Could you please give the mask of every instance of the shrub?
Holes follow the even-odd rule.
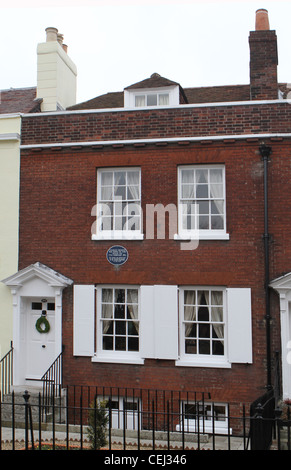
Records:
[[[98,450],[103,447],[107,444],[106,431],[107,426],[109,418],[108,416],[108,412],[106,409],[106,401],[100,401],[96,398],[90,405],[88,420],[88,426],[87,431],[88,437],[91,443],[91,449]]]

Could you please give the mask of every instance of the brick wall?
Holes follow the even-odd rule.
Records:
[[[20,269],[38,260],[72,279],[77,283],[94,284],[104,283],[133,284],[224,285],[230,287],[252,287],[254,365],[234,364],[231,369],[175,367],[173,361],[146,360],[144,366],[91,363],[90,358],[72,357],[72,288],[64,290],[63,323],[63,342],[65,346],[65,382],[73,384],[114,384],[118,386],[199,390],[211,392],[213,400],[234,401],[253,400],[263,391],[266,381],[266,353],[264,291],[264,255],[263,244],[264,220],[262,164],[258,149],[259,142],[234,141],[230,143],[217,143],[183,145],[173,144],[165,146],[149,145],[139,148],[133,146],[94,148],[49,149],[40,151],[22,150],[20,234]],[[91,226],[94,221],[90,211],[96,202],[96,168],[111,166],[140,166],[142,173],[142,202],[144,210],[147,203],[177,204],[177,165],[194,164],[224,163],[226,170],[227,231],[230,235],[230,241],[200,241],[198,250],[181,252],[179,242],[174,240],[160,240],[126,241],[122,243],[129,251],[129,261],[117,270],[106,261],[106,252],[112,241],[91,241]],[[291,203],[287,197],[282,207],[282,194],[289,194],[288,187],[291,176],[291,148],[289,140],[269,142],[273,149],[270,165],[270,185],[271,279],[291,270],[291,250],[285,242],[291,231],[289,213]],[[278,298],[272,295],[272,352],[279,348]],[[25,122],[32,123],[34,119],[28,118]]]
[[[190,107],[136,111],[125,111],[90,113],[74,113],[55,115],[42,115],[24,118],[22,125],[22,144],[27,145],[31,144],[84,142],[164,138],[184,137],[200,137],[226,135],[245,135],[261,133],[291,133],[291,107],[289,103],[281,101],[281,103],[253,105]]]

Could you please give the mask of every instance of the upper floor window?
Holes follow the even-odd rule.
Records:
[[[141,219],[141,181],[140,168],[116,168],[114,169],[104,169],[98,170],[97,183],[97,215],[96,234],[93,234],[93,239],[133,239],[142,238],[141,229],[142,220]]]
[[[125,108],[139,108],[156,107],[171,106],[175,106],[179,105],[180,97],[179,86],[175,85],[176,86],[169,86],[153,88],[144,88],[130,89],[124,90],[124,104]]]
[[[179,235],[183,237],[191,236],[194,231],[199,233],[199,238],[228,238],[226,231],[225,202],[225,171],[224,166],[220,165],[198,166],[193,166],[179,167]]]
[[[164,106],[169,105],[169,93],[149,93],[147,94],[136,94],[135,97],[135,106],[137,107],[154,106]]]

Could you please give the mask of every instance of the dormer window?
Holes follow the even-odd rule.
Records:
[[[124,89],[124,108],[143,108],[152,107],[175,106],[180,105],[180,96],[183,92],[179,84],[177,83],[162,77],[158,74],[154,74],[149,78],[128,87]]]
[[[156,106],[164,106],[169,105],[169,93],[150,93],[146,94],[136,94],[135,97],[135,107]]]

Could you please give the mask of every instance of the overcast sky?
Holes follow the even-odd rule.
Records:
[[[68,53],[78,68],[77,89],[77,103],[110,91],[121,91],[125,87],[148,77],[155,72],[179,83],[184,87],[237,84],[249,84],[249,32],[255,28],[255,11],[262,7],[269,11],[270,28],[277,31],[279,60],[279,81],[291,83],[291,1],[238,1],[158,0],[28,0],[0,0],[0,71],[0,89],[36,86],[37,44],[46,40],[45,27],[54,26],[64,35],[64,43],[68,45]]]

